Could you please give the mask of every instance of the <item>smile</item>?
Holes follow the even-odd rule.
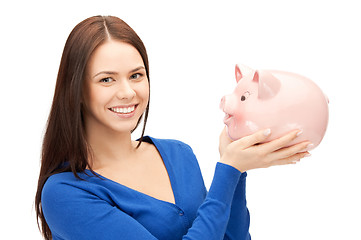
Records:
[[[230,122],[233,117],[234,116],[226,113],[224,119],[224,123],[226,124]]]
[[[136,106],[134,104],[133,106],[125,107],[113,107],[108,109],[111,110],[113,112],[123,114],[127,114],[132,113],[135,109]]]

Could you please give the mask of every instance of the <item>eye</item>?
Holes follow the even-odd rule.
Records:
[[[140,73],[136,73],[130,76],[131,81],[132,80],[135,80],[140,78],[144,75]]]
[[[241,97],[241,101],[245,101],[250,95],[250,94],[247,90]]]
[[[101,81],[99,82],[108,83],[115,81],[110,77],[106,77],[108,78],[104,78],[100,80]]]

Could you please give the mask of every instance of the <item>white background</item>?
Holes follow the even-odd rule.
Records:
[[[191,145],[199,160],[206,184],[210,184],[218,157],[218,136],[223,127],[223,114],[218,108],[220,98],[233,90],[234,84],[234,63],[243,63],[254,68],[286,70],[304,75],[314,80],[330,98],[330,117],[329,126],[324,140],[311,157],[303,160],[296,165],[249,171],[247,181],[248,206],[251,214],[251,233],[254,240],[276,239],[280,240],[361,239],[361,193],[360,118],[361,20],[359,1],[307,0],[298,1],[282,0],[212,1],[102,1],[3,1],[0,5],[1,42],[0,47],[0,96],[1,112],[0,125],[1,195],[0,214],[2,221],[0,238],[13,239],[42,239],[37,229],[33,205],[37,182],[42,137],[53,94],[57,72],[65,40],[73,27],[82,20],[93,15],[115,15],[126,21],[141,37],[147,48],[150,61],[151,91],[151,106],[147,134],[155,137],[179,139]]]

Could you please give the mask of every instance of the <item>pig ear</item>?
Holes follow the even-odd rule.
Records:
[[[235,67],[235,75],[237,83],[241,80],[239,79],[241,79],[249,74],[255,73],[254,72],[254,70],[244,65],[238,65],[238,63]]]
[[[256,71],[254,75],[253,81],[258,82],[258,98],[262,100],[263,100],[274,97],[279,91],[281,86],[281,82],[268,71]]]
[[[236,82],[238,83],[242,77],[242,74],[240,69],[238,65],[236,65],[235,68],[235,74]]]

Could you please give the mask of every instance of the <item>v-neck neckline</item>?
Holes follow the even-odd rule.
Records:
[[[132,188],[120,183],[106,177],[100,174],[95,171],[93,171],[96,175],[105,180],[116,184],[128,190],[157,201],[172,205],[177,207],[179,203],[179,198],[177,192],[174,174],[173,170],[169,161],[169,159],[167,155],[160,145],[155,141],[155,139],[148,136],[144,136],[142,141],[145,142],[149,143],[154,145],[160,155],[161,158],[164,164],[171,186],[174,202],[165,201],[152,196]],[[86,171],[90,171],[91,170],[86,169]]]

